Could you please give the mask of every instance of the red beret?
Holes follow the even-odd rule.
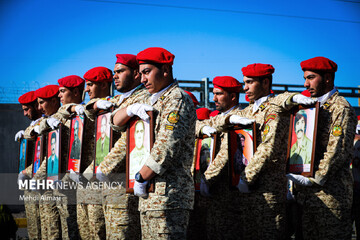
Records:
[[[196,98],[191,92],[184,90],[191,98],[193,102],[195,107],[198,105],[199,105],[199,103]]]
[[[337,70],[337,64],[331,60],[327,58],[323,57],[315,57],[301,62],[300,64],[303,71],[310,70],[308,71],[313,71],[332,72],[336,72]]]
[[[251,77],[258,77],[267,76],[273,74],[275,70],[273,66],[269,64],[254,63],[242,68],[242,72],[244,76]]]
[[[58,81],[60,87],[73,87],[84,86],[85,82],[86,81],[82,78],[76,75],[71,75],[60,79]]]
[[[211,117],[217,116],[220,112],[217,110],[212,111],[209,115]]]
[[[214,88],[219,88],[224,90],[228,92],[235,92],[237,93],[241,91],[242,87],[241,83],[236,79],[230,76],[218,76],[214,78],[213,81]]]
[[[358,114],[357,119],[360,120],[360,115],[359,116]]]
[[[58,95],[59,90],[59,86],[57,85],[48,85],[46,86],[41,88],[35,91],[35,96],[38,98],[50,98]]]
[[[136,58],[139,64],[146,63],[151,63],[168,64],[173,65],[173,61],[175,57],[174,55],[165,49],[164,48],[154,47],[150,47],[152,48],[148,48],[142,51],[137,54]]]
[[[29,92],[28,92],[22,95],[18,98],[19,103],[22,104],[28,104],[36,100],[37,99],[35,95],[35,91],[31,91]]]
[[[116,64],[120,63],[121,64],[125,65],[133,69],[138,69],[139,66],[138,65],[136,58],[136,56],[132,54],[116,54],[116,58],[117,58]]]
[[[307,90],[305,90],[301,92],[301,94],[307,97],[311,97],[311,95],[309,91]]]
[[[200,108],[196,110],[198,120],[203,120],[208,119],[211,117],[209,116],[211,111],[207,108]]]
[[[105,67],[95,67],[86,72],[83,77],[86,81],[99,82],[112,82],[113,80],[113,75],[111,70]]]

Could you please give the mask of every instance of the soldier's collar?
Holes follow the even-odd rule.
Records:
[[[329,103],[327,103],[328,99],[336,92],[337,92],[337,88],[334,88],[334,89],[323,95],[317,98],[318,102],[320,102],[320,107],[324,106],[325,107],[327,108],[329,105]]]
[[[167,90],[172,86],[173,86],[174,83],[171,84],[165,88],[160,91],[156,93],[152,94],[151,95],[150,99],[151,105],[154,105],[161,96],[162,98],[162,96],[166,91]]]
[[[265,107],[263,103],[267,101],[269,97],[273,96],[270,93],[269,95],[262,97],[254,101],[253,109],[253,113],[254,113],[260,108],[262,111]]]

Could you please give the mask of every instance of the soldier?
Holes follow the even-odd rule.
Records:
[[[207,201],[207,212],[206,223],[207,237],[210,239],[232,239],[238,237],[241,229],[239,225],[240,223],[239,219],[240,213],[236,210],[240,207],[234,199],[237,199],[240,194],[239,191],[231,191],[229,186],[228,159],[228,134],[222,132],[218,134],[217,143],[217,147],[213,161],[204,173],[201,180],[200,191],[202,195],[210,198],[204,200]],[[213,91],[214,95],[213,99],[215,103],[216,109],[220,112],[219,116],[225,116],[229,114],[233,114],[237,109],[241,109],[239,103],[239,97],[242,86],[238,80],[229,76],[218,76],[213,79]],[[211,127],[212,119],[197,122],[196,127],[196,134],[198,135],[216,133],[215,129]]]
[[[38,202],[32,201],[24,201],[27,220],[27,227],[29,239],[41,239],[40,215]],[[30,91],[20,96],[18,100],[22,107],[25,116],[32,120],[30,126],[33,126],[38,120],[41,116],[41,112],[37,109],[37,99],[34,91]],[[29,199],[36,199],[39,195],[38,193],[27,190],[24,190],[24,196],[30,196]],[[24,130],[20,130],[15,136],[15,141],[20,140],[24,135]],[[19,174],[19,180],[25,180],[26,176],[21,171]],[[29,167],[32,168],[32,163]],[[28,197],[25,197],[26,200]]]
[[[137,60],[140,65],[141,81],[152,96],[146,99],[148,105],[136,103],[120,110],[115,114],[113,119],[115,125],[122,126],[134,115],[138,115],[144,120],[148,119],[146,111],[154,110],[155,122],[155,141],[149,157],[139,172],[135,175],[134,194],[140,196],[139,205],[141,224],[142,239],[186,239],[186,233],[191,209],[193,208],[194,198],[193,182],[190,171],[193,157],[195,124],[196,116],[194,105],[190,97],[181,89],[173,78],[172,67],[174,55],[162,48],[155,47],[143,50],[137,56]],[[148,193],[146,189],[149,180],[155,181],[155,191]]]
[[[126,193],[125,179],[126,173],[125,169],[126,153],[126,134],[122,134],[120,139],[116,143],[109,153],[97,168],[96,176],[99,180],[106,181],[116,181],[122,184],[115,189],[103,189],[103,208],[105,216],[106,230],[106,239],[140,239],[140,219],[138,211],[138,198],[131,194]],[[117,60],[114,69],[114,81],[116,89],[122,94],[108,100],[121,109],[148,97],[148,92],[141,83],[141,78],[138,64],[136,60],[136,56],[131,54],[116,54]],[[114,130],[118,130],[117,126],[112,125]],[[93,104],[98,105],[99,101]]]
[[[355,112],[349,103],[342,97],[334,86],[335,73],[337,70],[337,64],[329,59],[322,57],[316,57],[301,62],[301,67],[304,72],[305,86],[310,93],[312,97],[319,101],[321,106],[319,114],[318,123],[317,136],[314,166],[315,172],[314,177],[307,178],[301,175],[291,174],[287,175],[290,180],[294,181],[298,192],[297,199],[302,206],[303,211],[302,220],[302,230],[304,239],[351,239],[352,228],[351,215],[351,208],[353,197],[353,187],[351,171],[349,167],[353,154],[353,143],[355,132],[357,122]]]

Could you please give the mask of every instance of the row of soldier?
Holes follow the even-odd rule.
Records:
[[[57,191],[36,192],[26,191],[28,195],[54,195],[62,197],[62,201],[25,204],[30,238],[55,238],[74,239],[78,238],[113,239],[194,239],[198,238],[219,239],[283,239],[288,231],[286,215],[287,178],[293,181],[296,187],[296,198],[302,209],[302,219],[299,223],[301,235],[306,239],[348,239],[351,235],[352,180],[349,165],[352,158],[352,147],[356,125],[355,112],[347,101],[339,95],[334,85],[334,80],[337,64],[324,57],[312,58],[301,63],[307,89],[311,97],[295,93],[284,93],[274,97],[271,90],[274,68],[269,64],[251,64],[243,68],[245,94],[250,103],[244,110],[240,108],[239,97],[242,87],[239,81],[229,76],[213,78],[214,101],[219,115],[196,122],[195,99],[180,88],[172,74],[174,55],[162,48],[148,48],[136,55],[118,54],[113,75],[110,69],[102,67],[92,68],[82,78],[73,75],[58,80],[60,86],[50,85],[31,93],[25,94],[19,98],[25,115],[33,121],[27,129],[16,134],[16,139],[23,137],[30,139],[39,134],[57,127],[60,123],[69,128],[71,116],[84,114],[92,121],[99,110],[116,106],[111,116],[111,123],[114,130],[123,132],[129,119],[135,115],[147,120],[147,111],[154,111],[155,142],[144,165],[135,176],[134,195],[126,193],[124,186],[109,190],[92,190],[91,201],[77,201],[78,205],[67,204],[66,195]],[[286,152],[291,109],[300,105],[311,105],[318,101],[321,105],[315,161],[315,175],[310,178],[295,174],[286,174]],[[257,130],[257,149],[242,174],[236,191],[230,189],[228,182],[228,153],[227,130],[233,124],[246,125],[255,121]],[[215,158],[203,174],[200,187],[201,195],[195,194],[192,174],[195,136],[216,134],[219,135]],[[126,134],[122,134],[95,172],[97,179],[110,182],[113,173],[120,182],[125,173],[126,143]],[[84,172],[91,172],[94,164],[94,135],[88,134],[83,143],[85,153],[81,161],[88,166]],[[36,174],[32,177],[30,167],[18,174],[21,181],[26,178],[43,179],[46,163],[46,158]],[[78,175],[69,173],[61,181],[81,181]],[[85,82],[90,101],[86,104],[81,103]],[[121,95],[109,98],[112,81]],[[94,123],[88,120],[84,132],[94,132]],[[151,179],[156,189],[149,193],[146,187]],[[77,191],[77,199],[87,198],[85,192]],[[334,134],[335,127],[342,134]]]

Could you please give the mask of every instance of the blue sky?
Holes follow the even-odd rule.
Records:
[[[360,1],[333,0],[321,1],[282,1],[278,0],[268,1],[246,0],[198,1],[132,0],[123,1],[65,0],[6,0],[0,2],[0,60],[2,72],[0,79],[0,101],[4,101],[4,96],[9,98],[17,97],[29,89],[34,89],[50,84],[57,84],[57,79],[72,74],[81,76],[92,67],[103,66],[113,69],[116,53],[130,53],[135,54],[148,47],[158,46],[166,48],[175,55],[174,76],[179,79],[193,80],[205,77],[213,78],[217,76],[230,75],[242,81],[241,68],[255,62],[272,64],[275,68],[274,83],[283,84],[303,84],[303,75],[299,63],[303,60],[317,56],[325,56],[336,62],[339,66],[335,82],[337,86],[357,87],[360,83],[359,61],[360,45]],[[351,103],[357,106],[357,100],[352,98]]]

